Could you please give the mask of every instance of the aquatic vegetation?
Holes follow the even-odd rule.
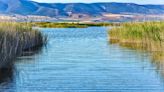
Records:
[[[1,68],[3,66],[10,61],[12,61],[16,56],[20,56],[24,50],[28,50],[35,47],[41,46],[46,42],[46,38],[44,37],[40,31],[32,29],[32,27],[27,24],[16,23],[14,22],[10,23],[4,22],[6,23],[2,22],[4,23],[0,23],[0,64]]]
[[[132,22],[134,23],[124,23],[119,27],[115,27],[110,30],[108,34],[109,34],[109,38],[111,43],[117,43],[122,46],[133,49],[141,50],[142,51],[146,51],[150,53],[152,57],[151,57],[154,62],[163,62],[164,60],[164,22],[144,22],[136,23]]]
[[[120,27],[116,27],[110,30],[109,33],[110,37],[110,41],[113,42],[120,43],[122,45],[132,45],[133,47],[137,47],[136,46],[140,48],[141,49],[145,49],[149,51],[161,51],[162,48],[164,44],[164,22],[144,22],[142,23],[123,23]]]
[[[60,22],[62,23],[58,22],[33,22],[28,24],[32,24],[30,25],[35,26],[46,28],[48,27],[49,28],[84,28],[94,26],[109,26],[120,25],[117,23],[85,23],[71,22],[64,22],[66,23],[62,22],[64,23]]]
[[[164,22],[144,22],[136,23],[132,22],[134,23],[124,23],[119,27],[115,27],[111,29],[108,33],[109,35],[109,39],[111,43],[115,43],[120,45],[121,46],[128,48],[137,50],[144,51],[148,52],[152,61],[152,63],[156,65],[157,70],[163,70],[164,68],[164,34]],[[161,71],[161,74],[164,75],[164,72]]]

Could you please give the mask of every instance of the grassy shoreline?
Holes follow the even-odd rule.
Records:
[[[95,23],[97,22],[89,23],[85,23],[71,22],[60,22],[62,23],[56,22],[57,23],[53,22],[33,22],[29,23],[30,25],[38,27],[47,28],[84,28],[98,26],[116,26],[120,24],[117,23]]]
[[[0,63],[0,68],[5,67],[5,63],[6,64],[22,54],[24,50],[30,50],[28,49],[41,46],[45,43],[46,39],[42,34],[41,32],[35,29],[31,29],[33,28],[27,24],[23,24],[12,22],[2,22],[4,23],[0,23],[0,44],[1,42],[0,46],[1,50],[0,48],[0,61],[1,65]]]
[[[142,45],[143,49],[147,48],[146,49],[146,50],[151,51],[161,51],[161,46],[164,46],[164,22],[145,22],[141,23],[125,23],[120,26],[121,27],[116,27],[111,29],[108,34],[109,34],[110,38],[110,41],[114,43],[118,43],[124,45],[122,44],[127,44],[131,45],[135,47],[137,45]]]
[[[164,22],[144,22],[136,23],[132,22],[134,23],[124,23],[119,27],[115,27],[111,29],[108,33],[109,37],[109,41],[112,43],[115,43],[120,45],[121,46],[129,48],[143,51],[147,51],[147,52],[151,53],[152,57],[152,60],[156,61],[160,61],[160,62],[164,60]]]

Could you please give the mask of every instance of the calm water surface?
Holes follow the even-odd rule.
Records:
[[[164,92],[164,82],[162,74],[162,70],[157,70],[157,65],[152,62],[148,54],[135,51],[120,47],[116,44],[109,44],[107,37],[107,28],[101,27],[93,27],[89,28],[82,28],[84,29],[76,28],[69,28],[71,29],[63,28],[48,29],[50,28],[43,29],[39,29],[49,36],[49,40],[47,46],[43,48],[37,52],[33,55],[20,57],[15,62],[14,66],[12,66],[13,72],[10,73],[10,77],[5,82],[1,83],[0,87],[0,91],[7,92]]]

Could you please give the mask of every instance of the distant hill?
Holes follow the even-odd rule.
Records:
[[[58,16],[68,16],[71,14],[85,14],[91,16],[97,16],[101,15],[105,13],[112,13],[116,14],[131,13],[148,14],[164,14],[164,5],[141,5],[130,3],[92,3],[88,4],[82,3],[45,3],[40,3],[28,0],[0,0],[0,13],[3,14],[13,14],[28,15],[32,15],[49,16],[53,17]]]

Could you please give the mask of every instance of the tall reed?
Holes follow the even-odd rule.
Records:
[[[116,27],[112,29],[109,31],[110,41],[112,42],[119,43],[121,45],[128,45],[132,47],[137,48],[144,49],[148,51],[159,51],[164,50],[163,48],[164,44],[164,22],[150,22],[136,23],[132,22],[134,23],[125,23],[120,26],[121,27]]]
[[[0,23],[0,68],[5,66],[5,64],[6,64],[13,60],[17,56],[21,55],[23,51],[34,47],[41,46],[43,45],[46,39],[44,37],[40,31],[32,29],[32,27],[31,27],[27,24],[23,24],[12,22],[13,23],[6,22],[2,22],[4,23]]]

